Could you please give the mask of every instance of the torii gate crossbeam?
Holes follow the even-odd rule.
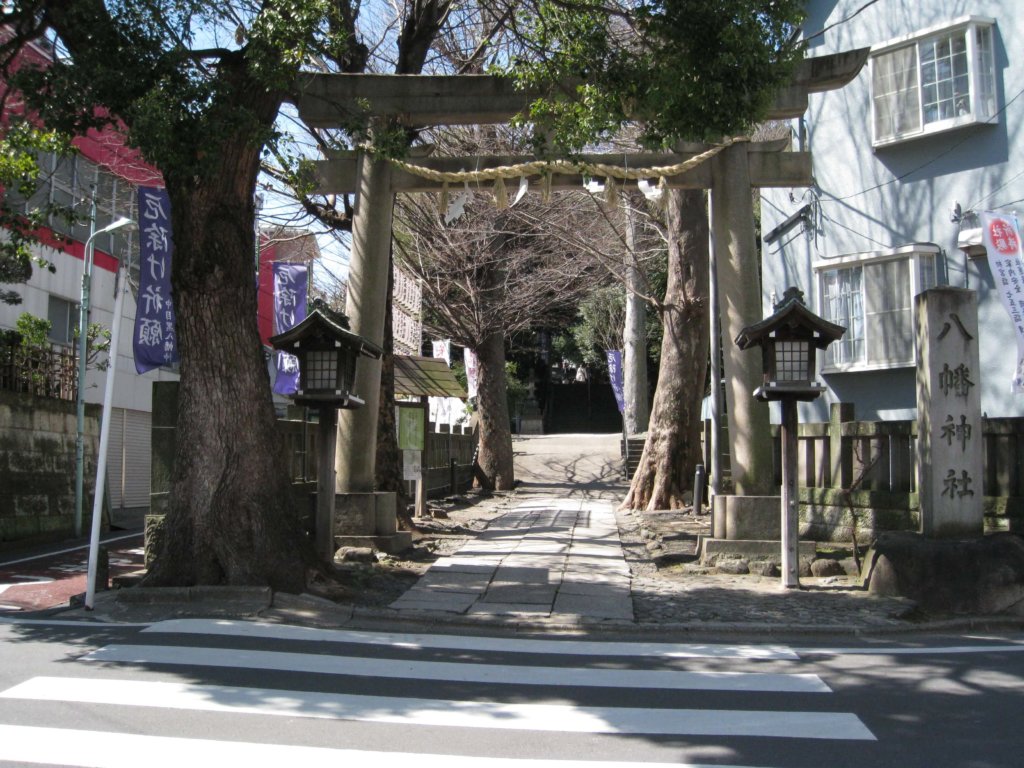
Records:
[[[509,79],[487,76],[314,75],[301,77],[295,101],[301,119],[311,128],[336,128],[355,119],[389,117],[411,126],[439,124],[480,124],[504,122],[525,109],[538,95],[516,91]],[[744,327],[761,317],[760,285],[749,277],[758,273],[750,187],[773,186],[804,186],[812,183],[810,157],[803,153],[779,151],[778,145],[747,143],[730,145],[709,163],[665,180],[669,186],[710,189],[714,204],[713,228],[718,253],[712,255],[718,266],[718,303],[722,317],[722,337],[731,340]],[[378,344],[382,343],[394,193],[436,190],[442,185],[358,152],[319,163],[319,192],[356,194],[347,310],[353,331]],[[760,361],[735,355],[730,343],[724,351],[733,484],[739,494],[771,493],[771,445],[768,408],[751,397],[760,379]],[[345,493],[373,490],[380,366],[368,365],[359,375],[358,390],[366,399],[365,409],[344,412],[339,426],[338,491]],[[828,56],[806,59],[798,66],[791,85],[779,93],[769,116],[776,119],[798,118],[807,108],[808,94],[842,87],[859,74],[868,56],[867,48]],[[419,158],[414,165],[452,172],[513,165],[516,158]],[[583,179],[578,175],[553,176],[552,187],[578,186]],[[626,164],[639,161],[640,156],[600,156],[603,162]],[[682,152],[662,159],[676,159],[706,148],[689,144]]]

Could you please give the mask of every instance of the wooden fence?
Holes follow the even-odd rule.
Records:
[[[457,432],[428,432],[424,464],[426,471],[427,493],[430,498],[465,491],[472,483],[472,469],[476,444],[476,437],[468,431],[464,433],[456,428]],[[317,427],[315,423],[302,422],[298,417],[280,421],[286,435],[291,477],[294,483],[315,483],[317,479]],[[410,480],[407,484],[407,492],[411,499],[414,492],[414,485]]]
[[[830,423],[801,424],[798,431],[798,475],[800,487],[802,535],[819,540],[848,540],[853,535],[869,537],[882,530],[917,530],[920,516],[916,482],[917,421],[855,421],[851,404],[832,405]],[[986,530],[1024,530],[1024,418],[986,418],[982,420],[985,511]],[[781,449],[776,432],[774,468],[776,484],[781,484]]]
[[[57,345],[46,348],[23,347],[20,343],[0,342],[0,390],[22,393],[75,402],[77,389],[77,356],[75,350]]]

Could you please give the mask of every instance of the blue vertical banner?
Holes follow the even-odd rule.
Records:
[[[171,291],[171,269],[173,250],[170,215],[171,211],[169,196],[164,188],[138,187],[138,202],[140,237],[140,277],[133,342],[133,348],[136,370],[141,374],[154,368],[178,362],[174,306]]]
[[[283,333],[306,318],[307,298],[307,267],[300,264],[274,262],[272,266],[274,291],[274,318],[275,334]],[[278,351],[276,355],[276,376],[273,390],[275,394],[290,395],[295,394],[299,385],[299,374],[298,359],[291,354]]]
[[[618,408],[620,413],[624,413],[625,406],[624,399],[624,385],[622,363],[622,352],[619,350],[606,350],[606,353],[609,376]]]

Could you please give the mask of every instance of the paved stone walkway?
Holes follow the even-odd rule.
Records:
[[[784,589],[778,577],[690,572],[680,568],[658,569],[647,547],[650,535],[643,513],[615,510],[627,487],[609,468],[617,466],[617,436],[576,435],[521,438],[515,440],[517,475],[527,479],[513,496],[510,510],[490,521],[488,528],[451,556],[439,559],[412,588],[389,606],[396,616],[503,620],[615,626],[636,625],[691,629],[744,628],[753,631],[865,631],[913,628],[911,601],[870,596],[849,578],[801,578],[801,590]]]
[[[492,522],[482,534],[459,549],[454,555],[439,559],[412,588],[390,606],[397,611],[436,611],[474,616],[505,616],[527,618],[557,618],[615,622],[633,622],[634,614],[630,592],[631,574],[624,557],[611,503],[568,499],[535,499],[520,504]]]

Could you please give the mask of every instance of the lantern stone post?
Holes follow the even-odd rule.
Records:
[[[273,347],[295,355],[298,360],[300,384],[293,398],[296,404],[317,408],[319,413],[317,506],[315,531],[317,553],[329,564],[334,558],[336,482],[335,468],[337,441],[338,409],[353,410],[363,407],[365,401],[353,392],[357,374],[357,360],[361,355],[378,361],[383,353],[381,348],[349,330],[348,320],[344,315],[332,312],[321,304],[296,326],[268,340]]]
[[[845,328],[831,323],[816,315],[805,307],[801,290],[791,286],[775,308],[775,313],[761,322],[743,329],[734,340],[741,351],[760,345],[762,352],[763,383],[752,392],[755,399],[765,402],[779,401],[782,409],[781,427],[782,459],[781,526],[782,585],[787,588],[799,587],[798,525],[799,505],[797,482],[798,419],[797,402],[814,400],[826,389],[816,381],[816,350],[825,348],[845,333]]]

